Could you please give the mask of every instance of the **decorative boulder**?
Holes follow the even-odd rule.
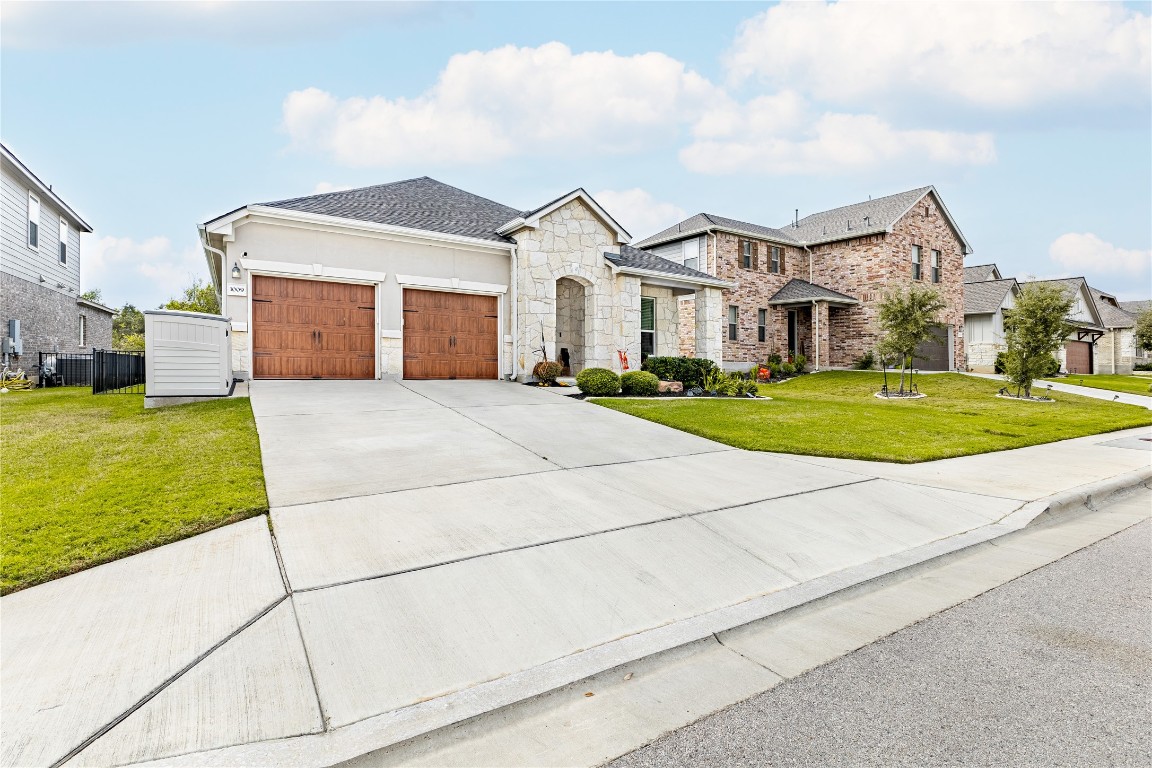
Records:
[[[661,393],[682,393],[684,389],[683,384],[677,381],[659,381],[658,390]]]

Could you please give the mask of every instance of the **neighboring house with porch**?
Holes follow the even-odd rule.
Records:
[[[815,367],[848,367],[877,346],[879,305],[885,294],[916,284],[937,288],[946,303],[938,342],[924,345],[919,351],[921,368],[939,370],[955,369],[964,359],[963,259],[972,249],[935,189],[930,186],[802,217],[779,229],[705,213],[698,214],[641,241],[637,245],[667,260],[705,272],[731,284],[722,294],[724,328],[722,357],[725,368],[740,369],[765,360],[773,352],[805,354]],[[693,354],[692,336],[700,312],[694,296],[684,295],[680,301],[681,354]]]
[[[964,268],[964,330],[967,368],[972,371],[988,373],[994,372],[997,355],[1005,350],[1004,327],[1005,312],[1011,309],[1019,292],[1019,285],[1014,278],[1003,279],[995,263]]]
[[[80,270],[80,233],[93,230],[49,185],[45,183],[6,147],[0,144],[0,179],[3,183],[0,198],[0,335],[3,339],[4,360],[12,369],[22,368],[33,378],[41,352],[87,353],[96,348],[111,348],[113,309],[81,297]]]
[[[679,297],[691,295],[699,313],[692,353],[721,362],[721,291],[730,285],[723,279],[630,246],[631,236],[581,188],[532,210],[522,211],[424,177],[389,184],[243,206],[199,226],[201,240],[224,315],[230,316],[233,368],[241,378],[525,378],[540,359],[567,360],[572,372],[595,365],[619,371],[624,354],[635,370],[645,354],[679,354]]]
[[[1062,289],[1073,298],[1073,304],[1067,320],[1074,327],[1055,356],[1060,360],[1062,371],[1071,374],[1091,374],[1096,372],[1094,361],[1096,357],[1095,344],[1106,332],[1100,312],[1089,286],[1083,277],[1025,282],[1021,284],[1045,284],[1055,286]]]

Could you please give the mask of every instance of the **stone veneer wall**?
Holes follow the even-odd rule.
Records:
[[[625,349],[635,368],[639,366],[640,280],[636,276],[616,275],[602,255],[606,252],[619,252],[614,233],[578,200],[573,200],[540,220],[537,228],[524,228],[511,234],[517,243],[517,313],[519,348],[514,353],[517,377],[525,376],[539,358],[534,353],[542,336],[549,359],[555,359],[557,351],[557,279],[571,277],[585,287],[584,362],[587,367],[602,367],[620,371],[617,350]]]
[[[557,299],[557,351],[555,359],[561,361],[560,348],[568,348],[571,373],[577,373],[584,368],[584,360],[586,293],[584,286],[571,278],[560,278],[556,284]]]
[[[251,379],[251,356],[249,350],[249,332],[232,329],[230,333],[233,377],[242,381]]]
[[[1135,350],[1134,333],[1132,329],[1115,328],[1110,330],[1097,340],[1093,349],[1094,356],[1093,369],[1095,373],[1107,373],[1128,374],[1133,371]]]
[[[858,298],[863,303],[847,309],[833,310],[831,320],[830,354],[826,364],[835,367],[850,367],[856,359],[875,347],[878,340],[877,322],[880,302],[886,291],[901,290],[913,283],[911,275],[911,249],[913,244],[922,246],[922,285],[938,288],[948,307],[941,313],[941,322],[954,327],[955,363],[962,367],[965,357],[964,341],[960,332],[963,326],[963,255],[961,242],[948,223],[934,195],[930,193],[894,225],[892,233],[871,235],[815,246],[814,282]],[[941,251],[941,283],[934,285],[930,282],[931,249]]]
[[[19,319],[21,324],[22,354],[11,358],[11,368],[22,368],[31,377],[39,361],[39,352],[86,353],[96,349],[112,349],[112,314],[92,307],[78,304],[76,296],[0,271],[0,333],[7,335],[9,319]],[[79,346],[79,315],[86,317],[86,344]]]
[[[985,373],[993,373],[995,369],[995,360],[997,355],[1006,349],[1006,345],[993,342],[975,342],[966,344],[967,356],[967,367],[970,371]]]

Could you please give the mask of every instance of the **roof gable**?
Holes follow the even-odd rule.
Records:
[[[1002,309],[1006,296],[1010,293],[1017,293],[1019,289],[1016,280],[1012,278],[1007,279],[987,280],[971,282],[964,282],[963,289],[964,314],[994,314]]]
[[[990,264],[970,266],[964,268],[963,277],[963,283],[978,282],[1003,279],[996,264]]]
[[[1081,277],[1031,281],[1025,284],[1047,284],[1059,287],[1079,298],[1087,316],[1086,321],[1090,325],[1098,327],[1104,327],[1100,314],[1093,296],[1086,282],[1085,278]],[[1071,318],[1075,320],[1079,318]]]
[[[839,241],[872,234],[891,232],[896,224],[927,195],[931,194],[946,220],[960,241],[965,254],[971,253],[972,249],[934,186],[926,186],[809,215],[784,228],[793,238],[807,245]]]
[[[0,143],[0,156],[3,160],[3,164],[23,178],[27,185],[37,194],[49,202],[69,221],[70,225],[85,233],[89,233],[93,231],[92,227],[86,222],[61,198],[53,190],[51,186],[44,183],[5,146]]]
[[[618,243],[630,243],[631,235],[582,188],[578,188],[535,209],[521,213],[505,222],[495,230],[505,236],[525,227],[535,228],[541,219],[573,201],[578,201],[594,214],[605,225],[614,232]]]
[[[1133,315],[1121,309],[1113,296],[1105,293],[1089,286],[1089,290],[1093,297],[1103,325],[1107,328],[1126,328],[1135,326],[1135,319]]]
[[[791,236],[782,230],[706,213],[699,213],[679,223],[641,241],[637,244],[642,247],[647,247],[690,237],[712,230],[720,230],[785,244],[798,244]]]

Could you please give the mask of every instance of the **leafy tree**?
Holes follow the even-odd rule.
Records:
[[[1005,336],[1004,369],[1007,380],[1017,387],[1017,395],[1023,390],[1024,397],[1030,397],[1033,381],[1047,373],[1054,353],[1058,350],[1074,327],[1067,320],[1074,303],[1073,294],[1053,284],[1039,283],[1024,283],[1012,309],[1005,312]]]
[[[1137,317],[1134,333],[1135,343],[1137,348],[1149,351],[1152,351],[1152,307],[1148,307],[1141,312]]]
[[[901,364],[900,393],[905,391],[905,369],[911,370],[913,358],[916,348],[920,343],[935,338],[934,330],[939,324],[939,313],[947,306],[935,289],[913,285],[905,291],[889,294],[881,302],[879,312],[879,323],[882,335],[880,350],[883,358],[896,358]]]
[[[144,314],[130,303],[126,303],[123,307],[117,309],[113,316],[113,348],[118,349],[144,349],[143,343],[145,327]]]
[[[98,287],[84,292],[79,295],[80,299],[97,303],[102,303],[102,291]]]
[[[160,308],[164,309],[199,312],[213,314],[218,314],[220,310],[219,300],[212,286],[204,283],[197,277],[188,288],[184,289],[181,296],[170,300]]]

